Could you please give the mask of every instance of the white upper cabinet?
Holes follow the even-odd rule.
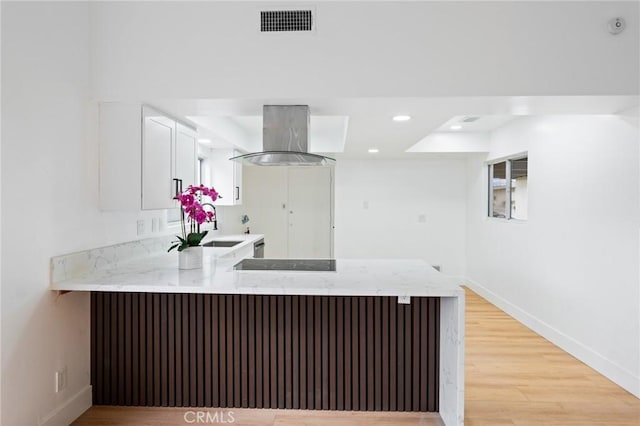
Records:
[[[178,122],[176,125],[175,172],[174,179],[179,179],[183,189],[185,189],[190,185],[201,184],[196,181],[197,147],[197,135],[194,130]]]
[[[104,210],[146,210],[175,208],[177,203],[173,199],[178,188],[187,186],[195,183],[197,158],[196,151],[196,130],[180,123],[163,113],[145,105],[116,103],[100,103],[99,108],[100,179],[99,189],[100,195],[100,207]]]
[[[216,203],[216,205],[229,206],[242,204],[242,197],[243,193],[242,182],[242,164],[234,161],[230,161],[229,158],[242,154],[239,151],[231,149],[213,149],[211,152],[210,164],[211,170],[211,184],[222,197]]]
[[[175,203],[173,199],[176,191],[174,167],[176,158],[175,154],[176,126],[175,121],[149,107],[143,106],[143,115],[142,156],[142,209],[164,209],[173,208]]]
[[[242,205],[243,189],[243,165],[239,162],[233,161],[234,167],[234,181],[233,185],[234,189],[234,205]],[[243,154],[238,151],[234,151],[232,156],[237,156]]]

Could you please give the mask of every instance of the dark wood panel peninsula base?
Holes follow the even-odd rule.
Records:
[[[375,296],[291,296],[93,292],[91,296],[91,381],[93,388],[93,404],[100,405],[279,408],[337,410],[405,411],[438,411],[440,318],[440,297],[412,297],[410,304],[397,304],[397,297]]]

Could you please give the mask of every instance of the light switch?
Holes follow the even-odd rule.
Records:
[[[368,210],[369,208],[369,203],[368,201],[364,201],[363,204],[363,209]]]
[[[421,223],[426,223],[426,215],[424,214],[420,214],[418,217],[418,222]]]

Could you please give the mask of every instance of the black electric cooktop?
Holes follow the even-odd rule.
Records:
[[[234,270],[242,270],[249,271],[258,270],[281,271],[336,271],[336,259],[266,259],[260,258],[256,259],[252,258],[250,259],[244,259],[234,266]]]

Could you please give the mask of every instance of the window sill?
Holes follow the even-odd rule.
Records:
[[[524,224],[528,223],[528,220],[522,219],[513,219],[501,218],[489,217],[485,217],[485,220],[494,222],[509,223],[520,224]]]

